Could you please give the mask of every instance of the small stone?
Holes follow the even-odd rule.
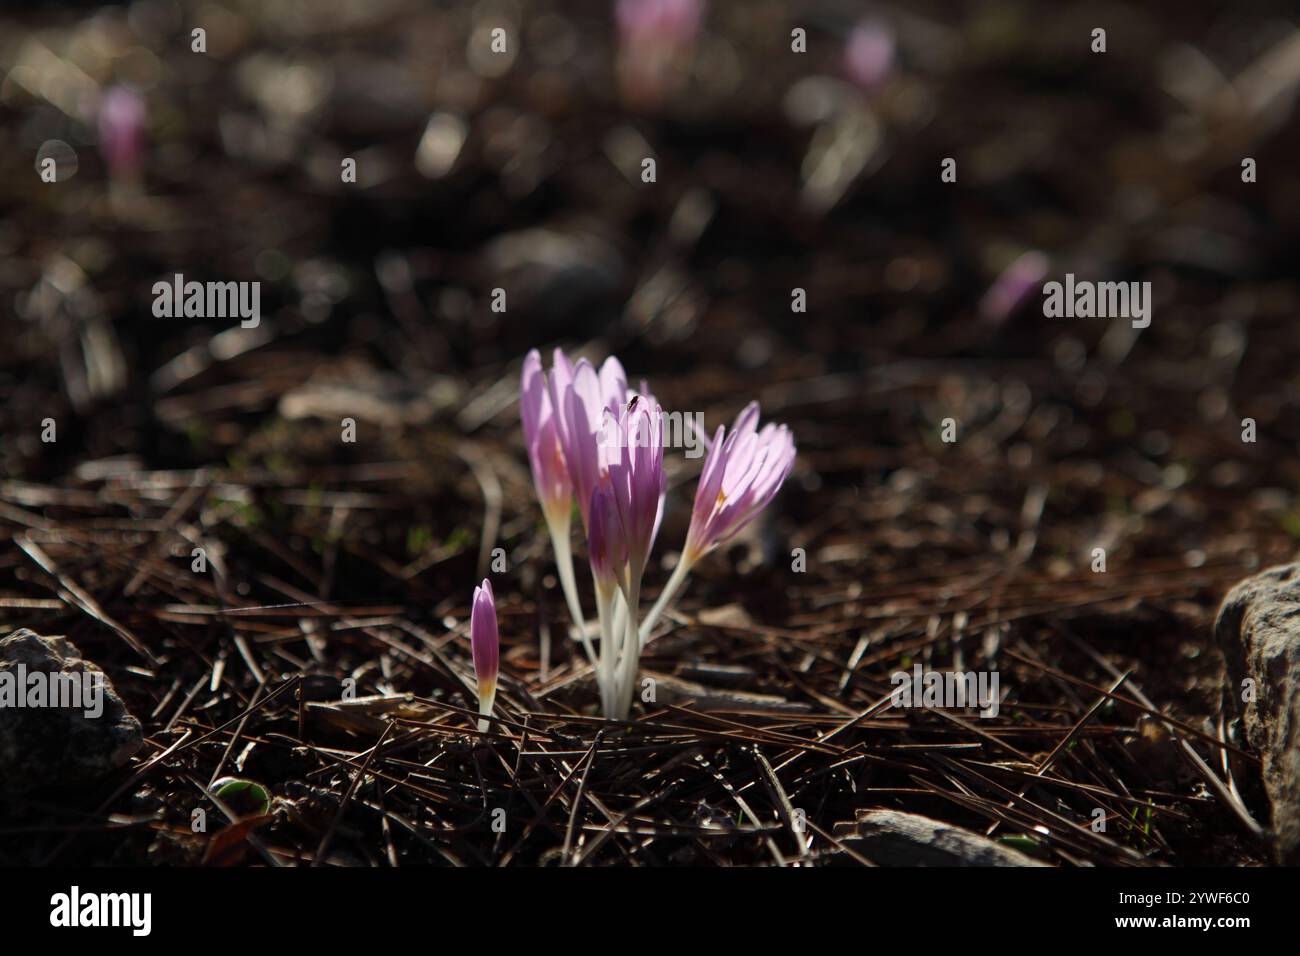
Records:
[[[856,822],[837,824],[834,831],[835,838],[851,843],[873,862],[885,866],[1040,867],[1046,864],[993,840],[949,824],[916,814],[889,810],[858,811]]]
[[[1230,681],[1229,694],[1241,714],[1248,744],[1263,757],[1263,784],[1272,806],[1272,823],[1279,862],[1290,865],[1300,864],[1300,563],[1273,567],[1236,585],[1224,600],[1215,623],[1215,637],[1224,654]],[[1244,681],[1253,680],[1254,701],[1243,701]]]
[[[84,660],[76,647],[63,636],[40,636],[25,628],[0,640],[0,795],[14,794],[45,787],[64,787],[88,784],[123,766],[143,745],[141,723],[130,714],[99,666]],[[65,692],[76,686],[81,696],[58,698],[47,690],[61,685]],[[77,706],[52,706],[70,701]],[[37,697],[37,686],[48,689]]]

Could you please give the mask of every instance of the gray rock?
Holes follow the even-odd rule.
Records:
[[[78,649],[63,636],[41,636],[23,628],[0,640],[0,794],[15,794],[42,787],[86,785],[123,766],[143,745],[141,723],[129,713],[99,666],[83,660]]]
[[[1273,567],[1238,584],[1225,598],[1215,624],[1215,638],[1223,651],[1231,684],[1229,695],[1239,710],[1248,743],[1263,757],[1263,782],[1272,807],[1272,824],[1280,862],[1300,865],[1300,563]],[[1254,681],[1255,701],[1242,701],[1243,681],[1249,678]]]
[[[1046,864],[993,840],[949,824],[916,814],[889,810],[858,811],[856,822],[836,824],[834,835],[839,839],[850,842],[873,862],[884,866],[1038,867]]]

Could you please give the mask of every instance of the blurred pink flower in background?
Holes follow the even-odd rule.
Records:
[[[894,34],[885,22],[871,17],[860,21],[855,25],[846,42],[844,53],[844,69],[849,79],[861,89],[867,92],[876,92],[889,77],[894,65],[896,48]]]
[[[980,303],[980,313],[985,320],[997,324],[1005,322],[1025,301],[1030,295],[1040,291],[1050,265],[1048,257],[1040,251],[1028,251],[1019,256],[998,275],[984,295]]]
[[[112,179],[135,178],[142,166],[146,142],[148,110],[143,95],[125,86],[112,86],[101,95],[96,112],[100,149]]]
[[[655,107],[680,86],[689,69],[691,55],[701,28],[705,9],[704,0],[617,0],[615,15],[619,36],[617,67],[622,94],[627,104],[644,107]]]

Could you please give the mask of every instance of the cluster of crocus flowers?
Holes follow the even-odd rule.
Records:
[[[499,632],[493,591],[489,580],[485,578],[480,586],[475,588],[472,596],[470,630],[472,655],[476,679],[480,718],[477,729],[481,732],[487,731],[497,688],[497,679],[499,664]]]
[[[759,407],[753,402],[744,409],[729,432],[720,426],[710,446],[698,487],[687,540],[675,570],[647,616],[639,616],[641,585],[665,510],[666,480],[663,463],[663,417],[661,408],[644,384],[639,391],[628,388],[623,367],[611,356],[598,370],[583,358],[574,364],[558,348],[548,377],[535,350],[526,357],[521,378],[521,416],[534,480],[555,553],[559,574],[577,638],[582,641],[595,672],[605,717],[624,720],[630,709],[641,650],[654,625],[682,587],[692,567],[709,552],[731,539],[771,502],[793,466],[796,448],[787,427],[770,424],[758,429]],[[591,644],[573,571],[570,538],[573,493],[577,496],[595,592],[599,648]]]

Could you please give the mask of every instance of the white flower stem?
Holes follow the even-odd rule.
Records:
[[[596,667],[596,677],[601,699],[602,713],[608,714],[612,706],[611,681],[615,656],[613,633],[611,626],[612,608],[614,601],[614,590],[603,586],[592,576],[595,584],[598,622],[601,639],[598,663]]]
[[[481,695],[479,701],[479,711],[482,716],[478,722],[477,728],[480,733],[487,732],[490,722],[488,718],[491,714],[496,694],[496,687],[494,683],[491,690],[485,697]]]
[[[616,712],[612,715],[613,719],[626,720],[631,707],[631,699],[637,673],[640,653],[640,639],[638,634],[636,609],[639,601],[639,594],[642,572],[641,568],[633,567],[631,571],[627,599],[626,625],[621,657],[616,670],[616,685],[617,689]]]
[[[577,590],[574,574],[572,552],[568,531],[569,521],[552,523],[547,521],[555,553],[557,570],[572,622],[571,631],[581,639],[592,666],[597,668],[597,659],[586,631],[586,625]]]
[[[639,638],[641,645],[647,640],[653,628],[663,613],[670,605],[672,601],[684,583],[694,562],[687,560],[686,554],[683,554],[658,598],[641,624],[639,631]]]
[[[611,623],[611,633],[622,635],[625,629],[627,608],[625,596],[621,589],[616,589],[614,594],[613,609],[613,615]]]

